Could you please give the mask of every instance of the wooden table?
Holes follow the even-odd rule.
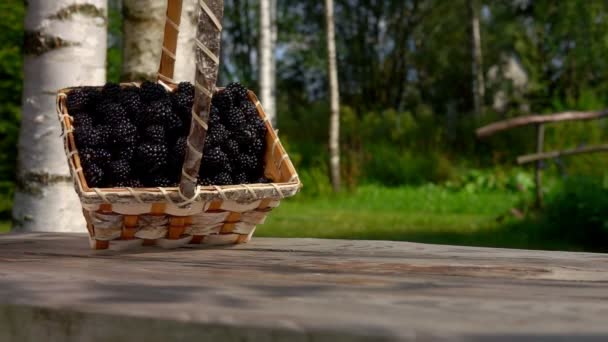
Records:
[[[431,245],[400,242],[254,238],[250,244],[209,249],[194,246],[170,251],[152,247],[126,252],[89,250],[86,236],[77,234],[0,234],[0,341],[169,341],[358,341],[379,340],[568,341],[608,341],[608,256],[600,254],[530,251]]]

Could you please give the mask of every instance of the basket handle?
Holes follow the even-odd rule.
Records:
[[[169,83],[176,83],[173,79],[175,66],[179,29],[181,21],[182,4],[182,0],[168,0],[166,14],[161,57],[159,68],[157,75],[157,80]]]
[[[207,131],[212,96],[215,90],[219,70],[222,23],[224,8],[224,0],[198,0],[199,7],[195,45],[196,68],[195,73],[195,93],[193,106],[191,127],[187,140],[187,145],[179,187],[180,196],[189,203],[197,194],[197,180],[203,153],[203,149]],[[175,58],[182,6],[182,0],[168,0],[166,20],[161,59],[157,79],[170,83],[176,83],[173,79],[175,63]]]

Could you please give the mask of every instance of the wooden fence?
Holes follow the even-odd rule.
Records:
[[[476,133],[479,138],[487,138],[499,132],[530,125],[535,125],[537,133],[536,142],[536,153],[524,155],[517,158],[517,163],[521,165],[528,163],[535,162],[536,205],[540,207],[543,201],[542,188],[542,174],[541,161],[554,158],[579,154],[608,151],[608,144],[590,146],[586,146],[563,150],[544,152],[543,148],[544,142],[544,132],[545,124],[569,121],[578,121],[600,119],[608,116],[608,108],[600,111],[584,112],[570,111],[547,115],[539,115],[523,116],[497,122],[487,125],[477,129]]]

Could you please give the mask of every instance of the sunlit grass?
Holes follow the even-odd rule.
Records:
[[[365,185],[354,192],[328,198],[306,199],[287,199],[269,216],[265,224],[258,227],[256,236],[299,237],[393,240],[448,244],[545,249],[580,249],[564,241],[550,239],[540,234],[536,225],[517,221],[509,214],[510,209],[517,206],[522,199],[516,194],[507,192],[469,193],[464,191],[456,192],[433,186],[393,188],[384,188]]]
[[[303,196],[285,200],[269,216],[265,224],[258,226],[255,237],[296,237],[409,241],[430,243],[515,248],[574,250],[582,250],[581,246],[572,243],[559,236],[549,236],[536,221],[530,219],[521,221],[512,217],[510,210],[519,205],[522,200],[519,194],[503,191],[472,193],[464,191],[452,191],[441,187],[433,186],[390,188],[375,186],[362,186],[354,192],[346,192],[340,195],[315,198],[307,198]],[[0,232],[8,232],[10,228],[10,221],[0,221]]]
[[[11,227],[11,222],[9,221],[0,221],[0,233],[4,233],[9,231]]]

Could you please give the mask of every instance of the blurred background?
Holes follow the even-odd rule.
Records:
[[[339,89],[340,190],[332,186],[329,161],[330,99],[326,6],[322,1],[300,0],[273,0],[271,13],[272,71],[271,93],[276,101],[276,128],[305,186],[296,198],[284,201],[256,234],[266,236],[401,240],[438,243],[523,248],[602,251],[608,250],[608,154],[597,153],[550,159],[543,162],[543,207],[535,205],[534,166],[517,166],[516,157],[536,151],[536,132],[533,126],[513,129],[480,141],[475,134],[476,128],[492,122],[530,114],[546,114],[570,110],[601,110],[608,106],[608,1],[571,0],[561,1],[543,0],[334,0],[336,61]],[[25,8],[23,0],[3,0],[0,8],[0,231],[10,230],[13,196],[18,185],[16,163],[22,101]],[[225,10],[220,84],[238,81],[260,94],[269,83],[259,78],[269,63],[260,49],[268,35],[260,20],[268,0],[225,0]],[[605,143],[608,129],[605,119],[557,123],[545,127],[545,150],[554,150]],[[116,82],[127,79],[137,81],[145,77],[124,72],[124,23],[129,14],[122,1],[111,0],[108,4],[107,80]]]

